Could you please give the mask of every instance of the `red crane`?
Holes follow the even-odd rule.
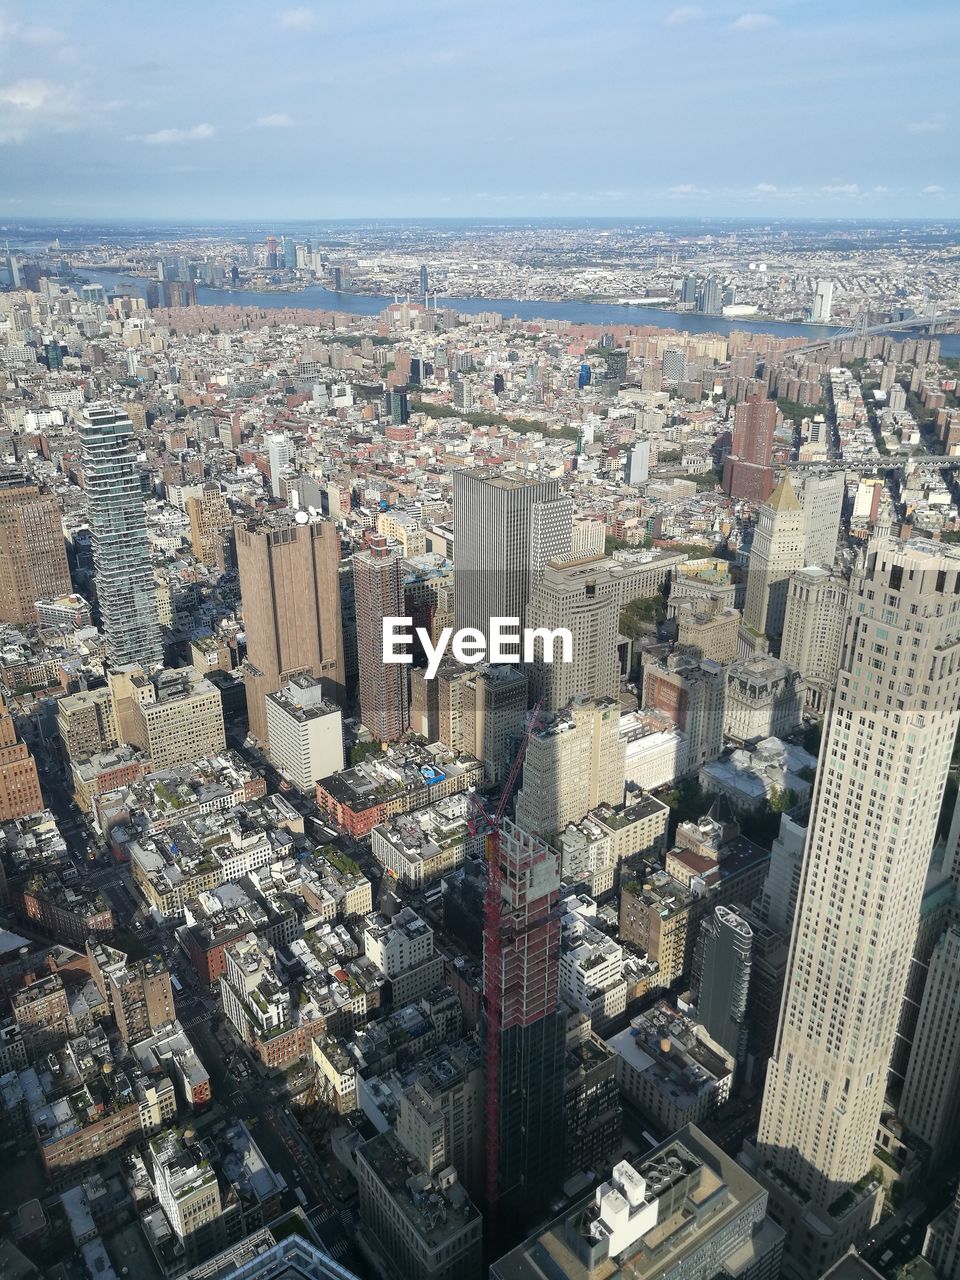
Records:
[[[473,792],[473,813],[468,825],[472,834],[484,834],[487,871],[483,919],[484,941],[484,997],[486,1017],[485,1050],[486,1074],[485,1136],[485,1222],[489,1240],[492,1236],[499,1189],[501,993],[502,966],[498,959],[502,935],[501,910],[500,824],[511,798],[518,779],[530,738],[538,726],[542,703],[538,702],[528,715],[523,735],[502,790],[496,810],[489,815],[478,793]]]

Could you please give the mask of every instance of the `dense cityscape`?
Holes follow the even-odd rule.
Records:
[[[960,10],[946,0],[734,4],[460,1],[90,6],[0,4],[0,1280],[960,1280],[960,238],[955,131]]]
[[[726,279],[677,270],[660,287],[677,323],[601,325],[464,312],[430,293],[432,228],[403,230],[418,251],[412,287],[371,314],[195,299],[214,262],[281,278],[313,262],[340,298],[357,282],[314,241],[234,235],[197,254],[197,229],[141,249],[46,226],[7,251],[0,314],[3,422],[0,777],[3,893],[0,1109],[5,1150],[3,1275],[182,1277],[294,1274],[386,1277],[679,1276],[702,1255],[702,1274],[740,1276],[953,1275],[960,1230],[953,1200],[960,1088],[957,783],[960,403],[949,316],[958,281],[943,274],[937,314],[922,316],[882,290],[858,333],[830,330],[833,274],[815,280],[808,333],[687,332],[682,306],[719,316]],[[491,637],[504,618],[544,642],[493,663],[459,636]],[[398,625],[410,641],[407,662],[384,646]],[[548,639],[566,631],[571,651],[553,656]]]

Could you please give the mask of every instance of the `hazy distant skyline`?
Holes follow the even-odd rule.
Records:
[[[52,0],[41,8],[0,3],[0,220],[19,217],[274,218],[573,216],[958,217],[957,137],[960,10],[950,2],[828,4],[819,0],[686,4],[642,0],[514,1],[418,0],[408,7],[378,0],[362,5],[237,3],[81,4]]]

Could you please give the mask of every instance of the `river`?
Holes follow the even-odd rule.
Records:
[[[696,334],[705,333],[726,335],[737,330],[769,334],[779,337],[803,337],[813,340],[829,337],[840,331],[837,327],[770,320],[734,319],[634,305],[623,305],[572,300],[561,302],[469,297],[465,298],[439,298],[439,304],[469,315],[487,312],[495,312],[524,320],[565,320],[569,322],[611,326],[621,324],[647,325]],[[247,306],[269,309],[290,307],[333,311],[361,316],[376,315],[396,299],[391,296],[367,295],[332,291],[320,285],[309,285],[300,291],[227,290],[198,286],[196,291],[197,304],[205,306]],[[113,272],[76,269],[76,274],[111,291],[132,290],[142,293],[148,281],[143,278]],[[943,355],[960,356],[960,334],[940,335]]]

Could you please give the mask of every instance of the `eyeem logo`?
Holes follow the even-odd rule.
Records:
[[[385,616],[382,623],[383,662],[393,664],[412,664],[412,655],[409,649],[415,636],[419,640],[427,657],[426,679],[433,679],[449,647],[454,658],[467,666],[487,662],[493,664],[530,663],[536,660],[538,644],[544,663],[553,664],[555,646],[559,641],[561,662],[568,664],[573,661],[573,642],[571,632],[565,628],[520,628],[520,618],[491,617],[489,645],[485,633],[477,628],[443,628],[434,646],[430,633],[422,627],[413,628],[411,617]]]

